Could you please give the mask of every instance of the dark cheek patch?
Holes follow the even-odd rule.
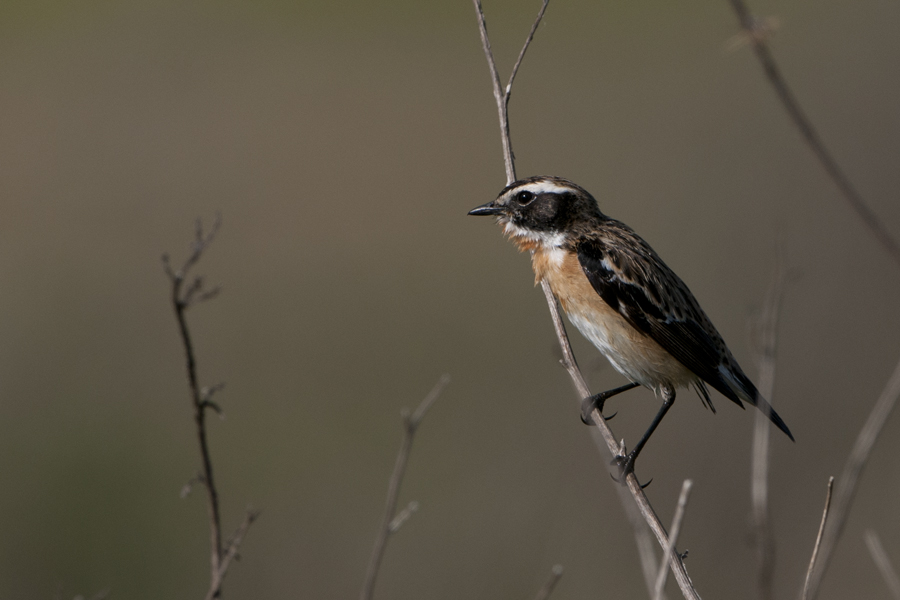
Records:
[[[555,194],[541,194],[534,200],[532,212],[534,221],[536,225],[543,229],[550,229],[554,227],[558,212],[558,199]]]

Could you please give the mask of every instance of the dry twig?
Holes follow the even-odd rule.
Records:
[[[244,521],[227,544],[223,547],[218,493],[215,485],[206,427],[207,408],[221,415],[221,409],[212,399],[214,394],[222,389],[222,384],[201,388],[198,381],[195,353],[186,318],[186,310],[196,304],[214,298],[218,293],[220,288],[205,289],[202,277],[195,277],[187,283],[190,270],[194,267],[215,237],[222,221],[218,215],[210,231],[204,235],[201,220],[197,220],[194,240],[188,257],[178,270],[172,268],[168,255],[163,255],[163,265],[172,285],[171,298],[185,352],[186,365],[197,435],[202,461],[202,471],[184,487],[183,496],[190,491],[191,484],[196,481],[204,484],[207,494],[210,534],[210,585],[206,596],[207,600],[219,597],[223,579],[231,562],[237,555],[240,544],[253,521],[259,514],[248,509]]]
[[[819,553],[831,506],[834,477],[830,477],[828,483],[825,505],[817,536],[807,572],[804,586],[801,597],[802,600],[807,600],[811,598],[810,593],[810,584],[812,576],[815,570]]]
[[[771,428],[768,417],[763,411],[756,411],[751,461],[751,490],[753,535],[756,546],[758,575],[757,580],[760,600],[770,600],[773,596],[773,582],[775,546],[769,525],[768,496],[769,441]],[[753,345],[756,350],[759,373],[758,391],[771,402],[773,398],[777,345],[777,329],[787,276],[781,249],[777,252],[775,272],[761,313],[752,328]]]
[[[741,26],[745,32],[763,69],[768,80],[775,90],[782,104],[809,147],[844,198],[870,232],[894,260],[900,265],[900,247],[877,216],[867,204],[834,159],[788,85],[768,46],[761,24],[766,23],[752,16],[744,0],[730,0]]]
[[[473,0],[477,15],[483,47],[492,78],[495,99],[501,128],[507,183],[512,183],[515,179],[514,159],[509,138],[508,103],[514,78],[526,50],[543,16],[548,0],[544,2],[520,54],[505,92],[501,88],[500,80],[492,53],[480,0]],[[573,355],[563,323],[560,317],[556,300],[546,281],[541,280],[541,285],[546,297],[563,355],[562,363],[569,373],[581,399],[591,395]],[[624,481],[637,505],[638,509],[663,549],[668,545],[667,533],[649,503],[636,477],[631,472]],[[599,411],[592,412],[592,419],[597,426],[592,432],[599,447],[606,449],[612,457],[619,453],[619,444]],[[683,595],[689,600],[700,599],[686,571],[681,556],[676,552],[672,553],[670,564]]]
[[[655,582],[653,600],[661,600],[665,586],[669,569],[667,564],[671,559],[680,532],[681,524],[683,520],[692,485],[692,480],[688,479],[683,482],[682,489],[680,493],[676,509],[670,529],[668,542],[664,550],[663,558],[661,566]]]
[[[539,591],[534,600],[547,600],[561,577],[563,573],[563,567],[557,564],[552,567],[550,576],[546,582]]]
[[[542,287],[544,291],[564,357],[561,362],[570,374],[580,397],[590,397],[590,392],[576,363],[559,312],[558,305],[547,283],[542,280]],[[668,543],[668,536],[652,507],[634,473],[630,473],[626,479],[625,483],[643,518],[656,538],[661,548],[665,549]],[[591,416],[596,427],[592,432],[599,447],[606,449],[612,457],[620,453],[620,445],[603,417],[598,410],[594,410]],[[669,563],[684,597],[689,600],[700,598],[688,575],[681,556],[676,550],[670,557]]]
[[[649,597],[653,597],[655,588],[656,578],[659,572],[659,565],[655,552],[656,545],[648,525],[631,495],[629,490],[624,486],[616,485],[615,488],[628,520],[632,528],[645,582]],[[605,446],[602,438],[598,432],[591,428],[593,438],[602,456],[607,456],[608,450]],[[665,593],[661,598],[665,599]]]
[[[520,52],[513,68],[505,90],[501,88],[501,83],[492,52],[485,21],[481,0],[473,0],[479,20],[479,29],[484,51],[487,58],[492,79],[493,91],[498,110],[501,129],[501,138],[508,185],[515,180],[514,154],[511,146],[508,115],[508,106],[514,80],[526,52],[545,13],[549,0],[544,0],[527,38]]]
[[[865,532],[865,541],[874,561],[891,593],[895,600],[900,600],[900,579],[889,558],[877,534],[870,529]]]
[[[405,408],[401,413],[404,430],[403,438],[389,483],[386,505],[381,524],[367,569],[364,583],[359,600],[372,600],[376,579],[390,535],[396,532],[418,507],[417,503],[410,503],[400,514],[396,514],[399,491],[408,461],[414,437],[418,427],[427,412],[449,382],[449,375],[444,374],[411,416]]]
[[[892,375],[874,406],[866,422],[860,432],[837,483],[837,492],[834,502],[833,515],[826,527],[821,545],[819,562],[811,578],[809,598],[814,599],[827,569],[834,549],[839,539],[857,489],[858,481],[871,453],[873,447],[884,425],[894,408],[900,395],[900,362],[898,362]]]

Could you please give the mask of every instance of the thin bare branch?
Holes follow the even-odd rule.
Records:
[[[396,533],[403,525],[419,508],[419,503],[416,501],[411,501],[407,506],[396,515],[389,525],[389,532],[392,534]]]
[[[221,588],[222,582],[232,561],[238,557],[239,548],[250,526],[258,517],[260,513],[252,510],[248,508],[243,522],[235,532],[227,544],[220,563],[216,581],[210,588],[205,599],[210,600],[219,597]]]
[[[811,591],[815,593],[810,587],[812,576],[815,570],[820,549],[830,510],[831,504],[834,478],[832,475],[828,482],[825,505],[813,551],[810,561],[801,598],[803,600],[808,600],[815,596],[810,596]]]
[[[185,360],[195,424],[202,464],[201,472],[182,489],[182,498],[191,492],[192,483],[201,482],[207,491],[207,500],[210,534],[210,585],[207,595],[209,599],[219,597],[223,578],[241,540],[255,517],[248,517],[227,547],[223,550],[219,498],[213,475],[213,468],[206,426],[207,408],[221,415],[221,408],[211,400],[212,396],[222,388],[223,384],[202,388],[198,381],[196,358],[193,344],[186,318],[187,309],[197,303],[214,297],[219,289],[205,290],[202,277],[195,277],[185,289],[185,284],[191,270],[198,262],[215,237],[221,225],[221,218],[218,214],[209,233],[204,233],[201,220],[196,220],[195,235],[189,256],[178,269],[173,269],[168,256],[163,255],[163,267],[171,282],[171,299],[185,353]]]
[[[390,535],[400,528],[418,506],[412,509],[412,504],[406,508],[406,516],[396,514],[399,491],[409,458],[414,437],[418,427],[427,412],[450,381],[449,375],[444,374],[439,380],[432,390],[422,401],[412,415],[405,408],[401,413],[403,424],[403,437],[389,484],[385,509],[367,570],[363,587],[360,596],[360,600],[372,600],[377,576]]]
[[[420,404],[409,419],[407,425],[415,430],[419,425],[427,412],[441,394],[450,381],[450,376],[444,373],[432,390]]]
[[[539,591],[534,600],[548,600],[548,599],[563,573],[563,566],[557,564],[552,567],[551,571],[551,575]]]
[[[507,85],[505,89],[505,102],[508,106],[513,84],[518,71],[527,50],[543,17],[550,0],[543,0],[541,8],[533,24],[529,34],[522,48],[514,65]]]
[[[900,396],[900,362],[898,362],[892,375],[874,406],[856,441],[838,480],[833,512],[825,531],[817,567],[812,576],[809,598],[814,599],[830,562],[835,547],[840,537],[856,492],[858,481],[870,456],[875,443]]]
[[[506,174],[508,184],[516,180],[514,161],[514,155],[511,145],[508,116],[508,106],[513,83],[524,56],[545,13],[549,0],[544,1],[518,57],[505,90],[501,86],[500,78],[493,55],[487,31],[481,0],[473,0],[478,19],[480,35],[491,75],[494,95],[498,111],[501,131],[501,136]]]
[[[773,579],[775,560],[775,545],[769,525],[768,496],[769,440],[771,429],[768,416],[762,411],[756,411],[751,460],[751,489],[753,536],[756,545],[758,594],[761,600],[770,600],[773,596]],[[760,395],[772,401],[774,394],[774,388],[777,346],[777,329],[787,278],[782,249],[778,247],[774,274],[761,312],[752,327],[753,338],[759,371],[758,384]]]
[[[202,472],[199,478],[207,490],[207,498],[210,527],[210,542],[211,592],[215,591],[213,582],[217,581],[222,556],[221,525],[218,495],[213,475],[212,462],[207,437],[203,394],[198,381],[194,349],[186,319],[186,311],[190,304],[191,297],[202,287],[202,279],[196,278],[187,291],[183,291],[183,285],[190,270],[199,260],[203,252],[213,240],[221,221],[217,218],[209,234],[203,235],[202,224],[198,218],[196,228],[196,237],[192,245],[192,252],[178,270],[174,271],[169,267],[168,259],[164,256],[164,263],[172,284],[172,302],[179,328],[186,357],[186,366],[197,434],[202,462]]]
[[[891,562],[878,536],[874,530],[869,529],[864,533],[865,541],[875,563],[892,595],[895,600],[900,600],[900,577]]]
[[[769,82],[775,90],[782,104],[809,147],[846,201],[855,212],[869,231],[895,261],[900,265],[900,246],[858,192],[855,187],[834,159],[788,85],[766,42],[766,35],[760,35],[760,20],[754,18],[743,0],[730,0],[741,26],[747,34],[749,40]]]
[[[591,395],[574,357],[559,311],[558,305],[547,282],[542,280],[541,285],[546,297],[563,356],[562,363],[570,375],[580,398],[585,398]],[[624,482],[635,502],[639,511],[657,540],[661,548],[665,549],[669,543],[666,531],[655,513],[634,473],[630,473]],[[621,453],[620,445],[599,410],[594,410],[591,415],[596,428],[592,428],[595,439],[601,449],[605,448],[609,456],[613,457]],[[699,599],[700,597],[688,575],[681,555],[674,549],[668,561],[684,597],[689,600]]]
[[[480,0],[473,0],[478,19],[483,48],[491,74],[500,123],[507,180],[508,185],[515,180],[514,160],[509,137],[508,99],[511,88],[504,94],[500,86],[500,81],[487,32],[483,11]],[[572,352],[564,326],[559,314],[557,303],[547,282],[542,280],[541,284],[545,294],[563,355],[562,363],[569,373],[581,400],[591,395]],[[625,484],[634,499],[638,509],[662,548],[666,547],[668,540],[666,532],[649,503],[636,477],[631,473],[625,478]],[[605,448],[611,457],[617,456],[619,445],[601,413],[595,409],[592,414],[592,418],[597,427],[591,432],[599,448]],[[681,555],[674,551],[669,561],[683,595],[689,600],[699,599],[699,595],[694,588],[684,566]],[[520,54],[521,59],[546,9],[544,2],[523,50]],[[516,70],[520,65],[520,60],[516,63]]]
[[[615,488],[628,520],[632,528],[645,582],[649,597],[653,597],[657,575],[659,571],[659,565],[655,552],[656,545],[648,525],[633,499],[628,489],[624,486],[616,485]],[[602,456],[607,456],[608,451],[600,434],[591,427],[594,439]]]
[[[692,485],[692,480],[686,479],[683,484],[679,497],[676,509],[671,526],[669,535],[669,539],[664,551],[662,564],[656,579],[654,592],[653,596],[654,600],[661,600],[665,586],[669,569],[667,564],[671,559],[680,532],[681,524],[683,520]]]

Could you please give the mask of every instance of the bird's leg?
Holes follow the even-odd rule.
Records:
[[[601,415],[604,404],[607,399],[622,392],[630,390],[639,385],[638,383],[632,382],[614,389],[599,393],[584,399],[581,404],[581,418],[583,422],[588,425],[593,425],[591,414],[595,408],[600,411]],[[603,417],[608,420],[613,417]]]
[[[670,387],[663,387],[662,391],[663,403],[657,414],[647,430],[639,441],[627,456],[618,455],[613,459],[612,464],[618,465],[621,470],[621,477],[620,481],[624,482],[628,474],[634,472],[634,464],[637,457],[669,409],[673,405],[675,398],[675,390]]]

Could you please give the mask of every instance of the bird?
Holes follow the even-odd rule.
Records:
[[[595,198],[582,187],[564,178],[538,175],[508,184],[495,200],[470,210],[469,216],[494,216],[506,235],[522,251],[530,252],[536,283],[545,279],[569,320],[630,383],[582,400],[581,418],[587,424],[594,409],[602,410],[606,399],[639,386],[651,389],[663,402],[654,419],[631,452],[614,457],[623,477],[633,472],[636,458],[673,404],[678,389],[694,387],[703,404],[715,413],[707,385],[742,408],[744,401],[758,408],[793,441],[790,429],[744,373],[720,335],[685,283],[668,267],[646,241],[625,224],[602,213]]]

